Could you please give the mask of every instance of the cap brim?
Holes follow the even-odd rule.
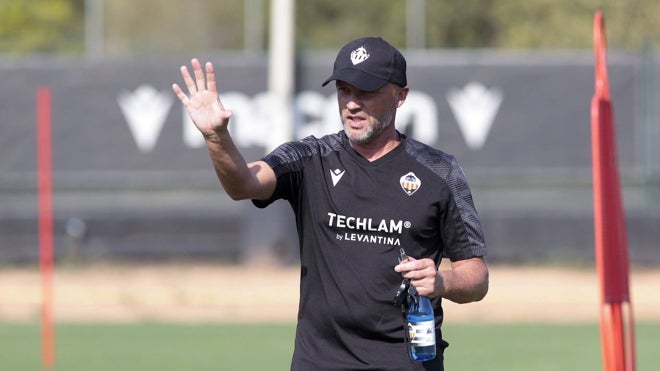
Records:
[[[377,90],[386,85],[388,81],[384,79],[368,74],[360,70],[352,68],[346,68],[335,71],[325,82],[321,85],[323,86],[327,85],[330,81],[337,80],[345,81],[349,84],[354,86],[363,91],[372,92]]]

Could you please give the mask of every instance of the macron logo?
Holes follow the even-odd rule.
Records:
[[[117,100],[138,148],[143,152],[149,152],[154,148],[155,144],[165,122],[172,103],[173,97],[169,92],[165,91],[160,92],[148,85],[141,85],[133,92],[125,91],[119,94]]]
[[[503,94],[497,89],[488,89],[480,83],[475,82],[471,82],[461,89],[454,89],[447,94],[447,98],[450,106],[458,122],[459,127],[469,148],[473,150],[482,149],[503,99]]]
[[[336,169],[334,170],[330,170],[331,178],[332,178],[333,186],[336,186],[337,182],[338,183],[345,173],[345,170]]]

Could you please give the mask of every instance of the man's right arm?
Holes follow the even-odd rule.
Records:
[[[226,130],[211,136],[205,136],[207,147],[217,176],[228,195],[234,200],[251,199],[264,200],[269,198],[274,191],[276,183],[276,177],[274,172],[268,164],[263,161],[259,161],[247,163],[239,151],[234,144],[229,134]]]
[[[232,116],[232,112],[224,107],[218,96],[214,67],[209,61],[205,65],[205,72],[197,59],[191,60],[194,76],[194,80],[186,66],[182,66],[180,71],[188,91],[187,95],[177,84],[173,84],[172,89],[186,109],[196,127],[204,136],[215,171],[223,187],[232,199],[258,199],[263,200],[269,198],[275,189],[276,179],[274,172],[265,162],[261,161],[247,163],[234,143],[228,131],[229,120]]]

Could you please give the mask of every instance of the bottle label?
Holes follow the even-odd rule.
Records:
[[[430,346],[435,345],[435,329],[434,320],[429,321],[415,322],[408,322],[408,333],[409,339],[411,344],[415,346]]]

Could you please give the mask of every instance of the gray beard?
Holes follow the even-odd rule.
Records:
[[[359,136],[351,134],[349,129],[344,124],[344,130],[346,134],[352,142],[360,144],[364,144],[370,142],[376,138],[386,130],[393,121],[395,109],[388,111],[384,118],[377,121],[374,125],[370,126]]]

